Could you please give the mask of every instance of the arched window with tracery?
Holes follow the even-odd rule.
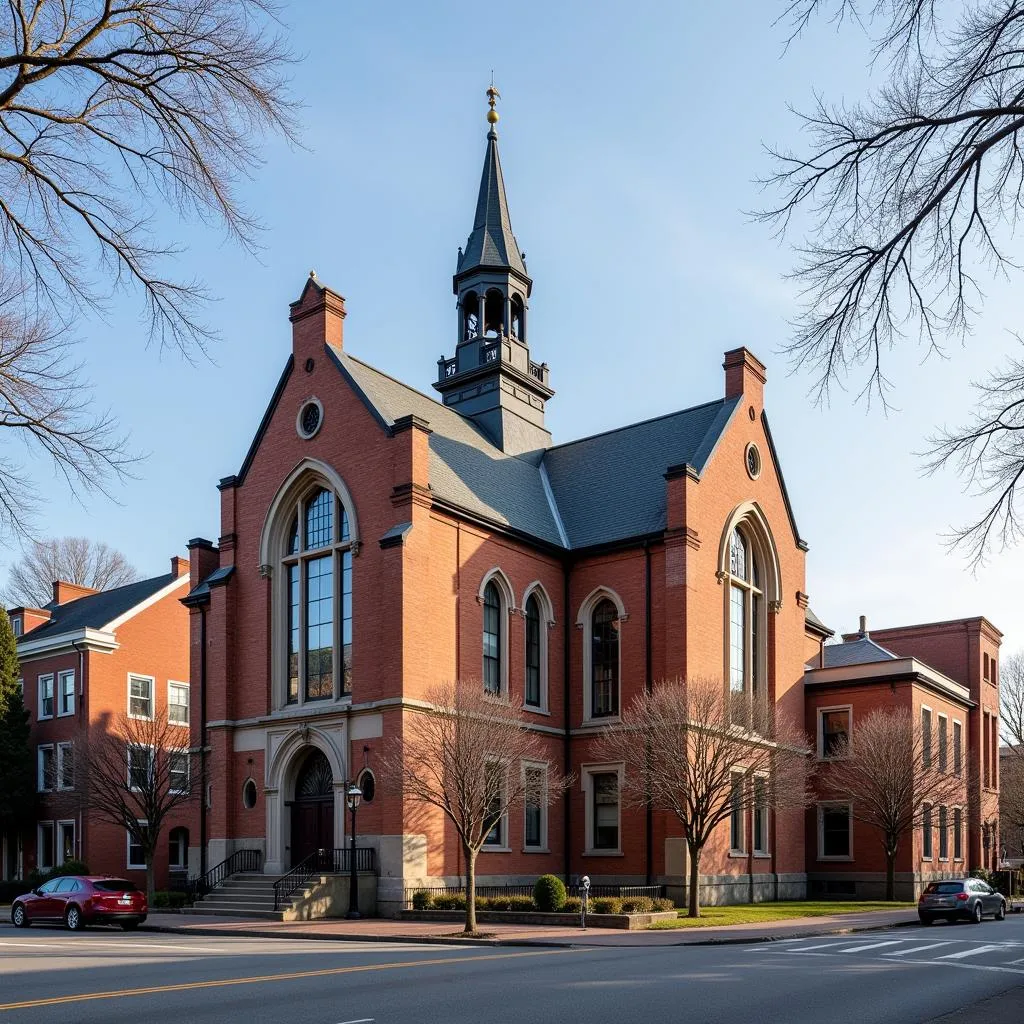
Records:
[[[317,484],[301,492],[294,505],[281,565],[286,595],[285,605],[286,617],[286,701],[290,704],[324,700],[351,694],[352,638],[352,544],[348,511],[338,493],[323,484]]]

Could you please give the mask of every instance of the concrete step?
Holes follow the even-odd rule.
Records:
[[[211,892],[215,892],[228,891],[236,893],[250,893],[256,895],[269,893],[273,893],[274,889],[273,884],[261,886],[250,884],[244,884],[226,885],[228,884],[211,889]]]
[[[202,903],[190,908],[185,908],[181,913],[196,916],[211,916],[237,918],[241,919],[250,918],[279,921],[283,920],[283,912],[270,910],[256,910],[245,908],[238,908],[206,907]]]
[[[229,893],[215,893],[206,897],[202,902],[207,905],[217,905],[227,903],[241,905],[249,905],[254,907],[273,906],[274,900],[272,895],[261,897],[237,897]]]
[[[253,903],[227,900],[212,902],[205,900],[200,903],[194,905],[193,909],[202,909],[205,913],[214,914],[223,911],[233,911],[274,912],[273,901],[262,903]]]

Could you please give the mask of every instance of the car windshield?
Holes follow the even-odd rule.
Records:
[[[131,892],[138,891],[136,885],[129,881],[121,879],[103,879],[92,882],[94,889],[104,892]]]
[[[934,882],[929,884],[925,890],[925,894],[953,894],[963,892],[963,882]]]

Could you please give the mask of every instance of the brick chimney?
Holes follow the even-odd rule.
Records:
[[[760,412],[763,406],[763,393],[766,380],[766,368],[748,349],[742,347],[725,353],[723,367],[725,371],[725,395],[727,399],[741,396],[753,406],[756,412]]]
[[[63,605],[98,592],[96,589],[60,580],[52,582],[53,603],[58,606]]]
[[[290,304],[290,319],[293,331],[293,352],[297,366],[305,366],[307,359],[317,360],[325,343],[340,352],[343,347],[343,321],[346,315],[344,298],[317,280],[315,272],[311,271],[299,299]]]
[[[188,542],[191,564],[196,565],[196,572],[192,582],[193,586],[200,584],[219,567],[219,550],[212,542],[204,538],[193,538]]]
[[[171,575],[177,579],[189,573],[190,569],[190,561],[188,557],[172,556],[170,560]]]

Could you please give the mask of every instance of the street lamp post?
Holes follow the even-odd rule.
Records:
[[[346,917],[350,919],[357,919],[361,917],[358,905],[358,884],[356,864],[356,812],[362,796],[362,791],[356,784],[352,784],[347,791],[347,802],[351,816],[350,839],[350,880],[349,909]]]

